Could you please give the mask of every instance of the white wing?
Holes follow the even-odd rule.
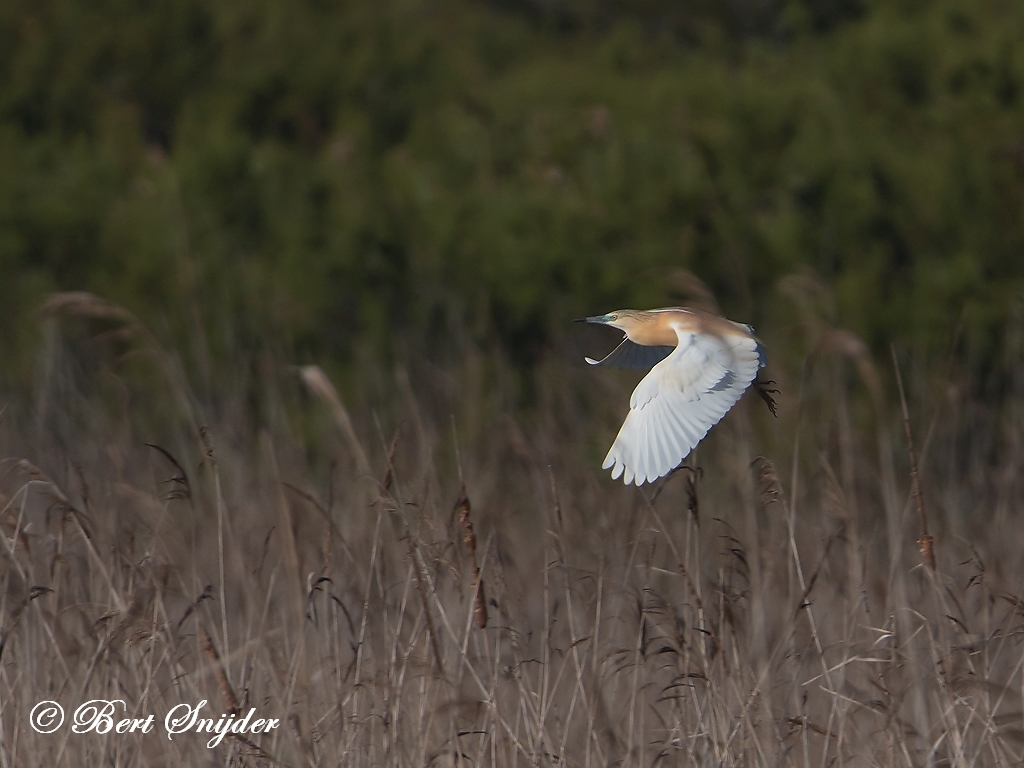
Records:
[[[698,333],[676,330],[680,343],[668,357],[656,365],[640,382],[632,394],[629,412],[603,464],[604,469],[611,468],[613,480],[623,476],[625,484],[651,482],[676,468],[697,444],[737,401],[754,379],[763,361],[763,351],[757,339],[743,335]]]

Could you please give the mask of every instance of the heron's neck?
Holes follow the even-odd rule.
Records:
[[[672,313],[658,312],[635,318],[626,332],[627,337],[633,342],[645,346],[677,346],[678,338],[673,322]]]

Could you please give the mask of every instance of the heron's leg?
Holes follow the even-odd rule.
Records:
[[[753,388],[764,402],[772,414],[777,418],[777,404],[773,395],[779,395],[781,391],[774,387],[776,382],[772,380],[762,380],[756,377],[752,383]]]

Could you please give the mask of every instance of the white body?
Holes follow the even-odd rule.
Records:
[[[623,311],[590,320],[618,327],[625,331],[629,342],[648,347],[666,347],[673,341],[674,349],[651,369],[634,390],[630,402],[630,410],[603,463],[615,479],[622,477],[625,484],[650,482],[676,469],[707,433],[732,407],[755,379],[758,369],[764,365],[764,350],[750,328],[715,316],[690,310],[674,308],[645,312]]]

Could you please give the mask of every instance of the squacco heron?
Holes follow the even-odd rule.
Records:
[[[753,334],[753,328],[701,311],[682,308],[668,308],[645,311],[621,310],[576,321],[613,326],[625,332],[624,340],[602,360],[585,359],[591,365],[650,370],[632,393],[629,412],[602,465],[617,480],[621,475],[625,484],[651,482],[677,468],[710,429],[722,419],[755,380],[758,370],[766,364],[764,347]],[[774,404],[765,385],[757,389],[774,413]]]

